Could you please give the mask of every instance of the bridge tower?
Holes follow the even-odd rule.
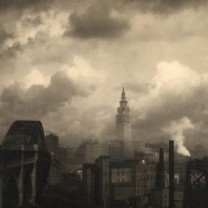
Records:
[[[9,129],[0,147],[0,208],[27,208],[36,205],[47,181],[47,178],[50,167],[51,162],[51,158],[50,154],[46,149],[45,138],[43,129],[42,125],[40,121],[15,121]]]

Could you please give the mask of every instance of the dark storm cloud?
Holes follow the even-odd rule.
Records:
[[[128,22],[125,20],[121,19],[111,16],[111,8],[106,4],[95,4],[97,5],[93,5],[86,10],[84,14],[78,14],[75,12],[72,13],[69,18],[69,28],[63,33],[67,36],[72,36],[83,39],[94,38],[113,38],[118,37],[130,28],[129,27]]]
[[[16,58],[16,55],[23,50],[23,48],[21,44],[17,42],[18,43],[13,44],[13,45],[2,50],[0,50],[0,59],[5,59],[5,60],[9,59],[8,60],[12,58]]]
[[[0,24],[0,47],[1,45],[0,50],[0,59],[5,59],[15,56],[17,51],[19,51],[21,47],[19,43],[15,43],[14,45],[6,47],[5,45],[4,47],[4,43],[8,40],[14,38],[14,34],[12,33],[7,32],[4,28],[3,25]]]
[[[206,0],[157,0],[159,1],[153,0],[147,0],[149,1],[143,0],[122,0],[124,1],[115,0],[114,3],[116,4],[114,4],[117,8],[128,7],[131,9],[138,9],[142,12],[150,12],[166,14],[172,13],[187,8],[192,8],[197,9],[202,6],[207,6],[208,1]]]
[[[6,32],[2,25],[0,23],[0,44],[4,43],[4,40],[5,42],[8,38],[12,38],[13,36],[13,34]]]
[[[0,109],[2,117],[1,118],[1,123],[5,123],[10,122],[16,119],[24,119],[22,118],[31,119],[41,119],[50,112],[56,112],[59,108],[63,107],[66,103],[70,103],[74,96],[88,96],[85,90],[78,86],[78,88],[75,84],[70,78],[68,78],[64,72],[60,71],[53,75],[50,82],[49,86],[45,87],[41,85],[34,85],[27,89],[23,88],[20,83],[15,83],[8,87],[3,89],[0,99]]]
[[[144,12],[152,11],[158,13],[163,12],[163,13],[175,11],[185,8],[190,8],[188,7],[196,8],[196,9],[201,6],[203,6],[207,4],[207,0],[147,0],[106,0],[101,2],[106,2],[113,7],[122,8],[122,6],[125,6],[138,9]],[[15,8],[20,9],[31,8],[37,10],[45,10],[49,8],[55,4],[57,8],[58,7],[64,9],[70,8],[71,6],[76,7],[82,7],[79,5],[84,5],[84,6],[88,5],[93,1],[87,0],[89,1],[80,1],[76,0],[76,1],[72,0],[68,1],[69,2],[62,0],[57,1],[53,0],[17,0],[19,1],[13,0],[0,0],[0,9]],[[97,0],[96,4],[100,4],[99,0],[98,2]]]
[[[37,10],[44,10],[50,7],[54,0],[17,0],[0,0],[0,10],[3,9],[13,8],[14,9],[22,9],[31,8]]]

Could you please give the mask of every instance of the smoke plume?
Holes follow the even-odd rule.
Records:
[[[164,131],[164,132],[168,133],[171,137],[171,139],[174,139],[176,147],[177,152],[185,156],[190,156],[190,152],[188,150],[184,145],[185,140],[184,131],[189,129],[193,129],[194,127],[189,118],[187,117],[182,117],[181,119],[174,121],[171,122],[169,126],[163,129]]]

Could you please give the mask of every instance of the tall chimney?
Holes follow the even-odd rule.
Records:
[[[186,179],[184,193],[183,207],[185,208],[190,207],[191,196],[190,192],[191,194],[191,166],[192,166],[191,162],[191,158],[187,158],[186,167]]]
[[[158,171],[158,175],[157,180],[158,178],[157,187],[160,188],[165,188],[165,172],[164,157],[164,152],[163,148],[160,148],[159,154],[159,158]]]
[[[174,208],[174,142],[173,140],[169,140],[169,208]]]

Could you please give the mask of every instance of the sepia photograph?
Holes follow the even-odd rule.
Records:
[[[0,0],[0,208],[208,208],[208,0]]]

